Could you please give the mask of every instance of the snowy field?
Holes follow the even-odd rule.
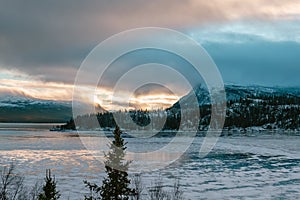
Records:
[[[189,149],[181,158],[171,165],[160,170],[144,172],[141,177],[145,187],[151,186],[158,176],[162,176],[165,187],[171,187],[177,177],[179,179],[186,199],[300,199],[300,137],[295,134],[265,133],[258,133],[245,135],[221,137],[212,152],[206,158],[200,158],[198,154],[203,138],[197,137]],[[102,178],[105,174],[103,164],[93,156],[94,152],[86,149],[79,138],[73,133],[61,133],[47,131],[51,126],[44,124],[37,125],[33,124],[29,125],[0,124],[0,166],[7,165],[11,162],[16,163],[18,172],[25,175],[25,181],[29,185],[43,179],[46,169],[52,169],[58,183],[58,188],[62,194],[62,199],[83,199],[83,194],[89,191],[84,188],[83,179],[100,183]],[[128,151],[152,151],[167,145],[171,138],[151,138],[142,140],[138,138],[126,138]],[[85,138],[91,142],[101,138],[94,133],[88,132]],[[137,163],[133,162],[132,166],[143,165],[149,165],[149,163],[141,161]],[[187,138],[182,137],[183,141]]]

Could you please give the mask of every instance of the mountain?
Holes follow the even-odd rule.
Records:
[[[291,88],[275,87],[253,86],[247,86],[229,85],[225,85],[226,99],[226,101],[235,101],[240,99],[241,98],[248,98],[249,96],[258,97],[258,98],[263,97],[284,96],[288,95],[289,96],[300,97],[300,88]],[[196,87],[185,96],[183,97],[171,107],[179,107],[179,104],[191,104],[193,101],[193,97],[194,93],[196,94],[198,101],[197,103],[201,106],[202,105],[210,105],[210,97],[209,93],[207,89],[200,85]]]
[[[72,116],[72,104],[71,102],[43,100],[32,98],[21,96],[6,96],[0,98],[0,122],[65,122],[69,120]]]
[[[225,85],[227,109],[226,112],[225,129],[242,128],[244,129],[254,127],[259,127],[263,129],[300,129],[300,88],[287,88],[273,87],[249,86]],[[195,103],[199,105],[201,118],[199,128],[202,129],[207,129],[210,119],[211,104],[208,91],[204,87],[199,86],[175,103],[172,107],[168,109],[169,113],[180,113],[180,105]],[[194,93],[194,91],[199,102],[192,102]],[[181,121],[178,119],[173,119],[176,121]]]

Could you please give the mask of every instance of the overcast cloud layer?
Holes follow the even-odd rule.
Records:
[[[75,0],[53,1],[48,0],[42,1],[1,1],[0,14],[0,89],[5,90],[8,86],[3,87],[3,80],[18,81],[18,77],[24,81],[24,76],[37,84],[44,83],[50,87],[52,83],[56,83],[63,87],[71,88],[78,68],[83,60],[97,44],[113,34],[132,28],[151,26],[166,27],[181,31],[189,35],[204,46],[214,59],[227,83],[293,86],[300,86],[300,81],[297,76],[300,72],[300,64],[298,56],[300,51],[300,0],[249,0],[245,1],[235,0],[212,0],[208,1],[196,0],[183,1],[179,0],[157,1],[128,0],[125,4],[120,1],[83,1]],[[11,90],[16,89],[11,86]]]

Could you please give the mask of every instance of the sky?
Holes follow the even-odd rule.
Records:
[[[42,99],[62,101],[71,101],[76,73],[83,61],[93,48],[97,46],[100,42],[115,34],[129,29],[145,27],[160,27],[173,29],[188,35],[204,47],[216,64],[221,74],[225,84],[254,85],[292,87],[300,87],[300,0],[222,0],[212,0],[208,1],[196,0],[181,1],[183,0],[147,1],[136,0],[118,1],[112,0],[86,1],[72,0],[54,1],[50,0],[38,1],[8,1],[0,0],[0,96],[15,95],[27,96]],[[183,88],[181,93],[175,94],[165,88],[151,85],[153,92],[140,92],[150,90],[145,87],[137,92],[133,100],[144,107],[151,101],[155,103],[155,107],[166,106],[173,103],[187,91]],[[97,88],[97,97],[84,101],[96,101],[103,104],[111,98],[112,92],[108,81],[105,88]],[[132,63],[136,60],[145,58],[152,53],[144,52],[143,56],[127,58],[118,65]],[[184,72],[192,74],[184,63],[177,61]],[[165,55],[165,60],[175,60],[171,55]],[[107,79],[111,80],[113,74]],[[106,109],[111,109],[108,104]],[[89,88],[88,83],[85,87]]]

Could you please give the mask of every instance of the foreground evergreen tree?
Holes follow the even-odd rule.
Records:
[[[128,200],[130,196],[134,195],[135,191],[129,187],[130,181],[128,177],[128,173],[127,173],[130,162],[124,160],[126,151],[126,147],[123,139],[121,136],[121,130],[117,125],[114,131],[114,141],[110,145],[110,149],[109,153],[105,155],[106,161],[104,162],[107,176],[103,181],[100,187],[95,184],[90,183],[85,181],[86,186],[91,190],[91,196],[84,198],[87,200],[99,199],[108,200]],[[97,193],[94,195],[93,197],[93,193]]]
[[[56,200],[60,198],[59,190],[58,192],[56,189],[56,185],[55,176],[53,179],[51,176],[51,170],[49,169],[50,170],[46,170],[46,173],[45,184],[42,189],[42,193],[39,194],[38,199],[39,200]]]
[[[121,130],[117,125],[114,132],[114,140],[110,146],[110,152],[106,156],[105,166],[107,177],[103,180],[103,184],[101,187],[100,194],[103,200],[109,199],[120,200],[128,200],[130,196],[134,193],[134,190],[129,188],[130,181],[128,177],[128,172],[129,162],[124,160],[126,147],[123,139],[121,136]]]

